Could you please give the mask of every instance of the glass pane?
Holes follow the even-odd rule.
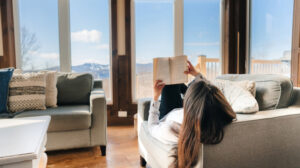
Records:
[[[19,0],[19,10],[20,32],[21,61],[23,71],[33,71],[49,69],[50,70],[59,70],[59,44],[58,21],[58,6],[57,1],[51,0]]]
[[[85,72],[92,73],[95,79],[100,79],[103,81],[103,85],[107,99],[111,99],[110,70],[110,40],[109,42],[110,37],[109,12],[109,0],[70,0],[70,14],[71,26],[70,24],[71,32],[71,42],[72,64],[72,72]]]
[[[221,74],[221,55],[220,57],[221,49],[220,34],[221,30],[220,23],[220,0],[184,0],[184,54],[188,56],[190,61],[196,66],[197,66],[201,73],[205,75],[210,80],[214,79],[217,75]],[[200,68],[199,64],[201,64],[203,68]]]
[[[251,20],[250,43],[250,73],[257,74],[257,73],[262,74],[281,74],[286,76],[290,76],[291,50],[292,35],[293,15],[293,0],[252,0],[251,9]]]
[[[157,0],[153,1],[145,0],[135,0],[135,30],[136,59],[136,98],[150,97],[152,96],[153,70],[152,59],[155,57],[162,57],[173,56],[174,54],[173,41],[174,43],[173,18],[173,0]]]

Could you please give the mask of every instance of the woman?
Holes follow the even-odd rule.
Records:
[[[201,144],[217,144],[222,141],[224,134],[224,127],[232,122],[236,117],[236,116],[228,102],[226,100],[224,96],[218,88],[211,84],[199,74],[188,60],[188,70],[184,73],[190,74],[196,77],[194,81],[189,86],[185,94],[183,102],[183,108],[179,108],[181,102],[177,100],[179,96],[174,96],[174,92],[179,95],[184,92],[180,89],[184,86],[178,85],[164,88],[165,84],[161,81],[156,81],[154,87],[154,95],[149,114],[148,127],[151,135],[165,144],[178,144],[175,150],[175,160],[172,167],[184,168],[188,168],[196,166],[200,155]],[[160,116],[160,109],[167,109],[171,111],[168,113],[164,112],[165,116]],[[173,99],[176,105],[173,105],[176,109],[170,109],[172,101],[166,101],[168,98]],[[158,99],[163,91],[162,100],[161,105]],[[168,96],[169,92],[172,96]],[[162,105],[165,108],[161,108]],[[160,121],[159,118],[163,118]]]

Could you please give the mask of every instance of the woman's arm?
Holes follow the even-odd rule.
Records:
[[[153,90],[154,92],[153,101],[152,99],[149,112],[148,123],[148,127],[150,134],[154,137],[158,139],[160,139],[159,135],[160,129],[159,127],[161,126],[160,124],[159,117],[160,113],[159,110],[160,102],[158,101],[160,94],[161,96],[162,89],[163,89],[165,85],[161,80],[157,80],[154,84]]]
[[[177,138],[171,131],[171,123],[169,122],[164,121],[160,122],[159,117],[160,114],[159,109],[160,103],[158,100],[159,97],[163,88],[166,85],[161,81],[156,81],[154,85],[154,97],[151,103],[149,112],[148,123],[148,128],[151,135],[153,137],[166,144],[175,143],[177,142]]]
[[[151,103],[149,114],[148,123],[148,129],[151,136],[162,142],[166,144],[170,144],[177,143],[178,139],[176,135],[172,131],[171,127],[173,126],[173,122],[167,121],[160,121],[159,118],[159,114],[160,114],[159,110],[160,102],[158,101],[153,100]]]

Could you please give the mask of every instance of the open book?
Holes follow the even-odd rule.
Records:
[[[166,57],[154,58],[153,61],[153,79],[154,81],[158,80],[162,80],[166,85],[173,84],[185,83],[188,82],[188,76],[185,74],[184,73],[185,70],[187,70],[187,56],[177,56],[173,57]]]

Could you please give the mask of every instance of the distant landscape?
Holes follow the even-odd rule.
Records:
[[[95,63],[85,63],[81,65],[72,66],[72,72],[83,73],[91,73],[94,77],[96,79],[101,79],[103,82],[103,88],[105,91],[106,96],[109,100],[111,97],[109,80],[110,74],[110,66],[108,65],[99,64]],[[152,67],[153,67],[152,63],[147,63],[149,64],[136,64],[136,98],[148,97],[152,96]],[[48,70],[59,71],[59,66],[54,66],[56,67],[48,68]],[[26,70],[23,72],[29,72],[38,71],[40,70]]]
[[[104,79],[109,78],[110,68],[110,66],[108,65],[99,64],[95,63],[85,63],[81,65],[72,66],[72,72],[82,73],[87,72],[92,73],[96,80],[97,79]],[[149,64],[136,64],[136,74],[152,73],[152,68],[153,67],[152,63],[147,63]],[[57,66],[53,67],[47,69],[50,70],[59,71],[59,67]],[[38,70],[25,70],[29,72],[36,71],[40,71]]]
[[[152,76],[153,78],[152,70],[153,66],[152,62],[147,64],[136,64],[135,71],[136,71],[135,82],[135,93],[136,93],[135,97],[137,98],[152,97],[152,85],[153,81]],[[110,86],[110,65],[106,65],[94,63],[85,63],[81,65],[72,66],[72,72],[83,73],[91,73],[95,79],[101,79],[103,82],[103,88],[105,91],[106,96],[109,100],[111,97]],[[256,62],[252,64],[251,70],[252,68],[251,73],[255,74],[258,73],[267,73],[280,74],[290,76],[290,59],[281,59],[280,62],[265,60],[253,60]],[[207,65],[206,70],[206,76],[209,80],[213,80],[218,75],[221,73],[220,65],[219,62],[215,63],[210,63],[205,64]],[[55,66],[57,67],[47,68],[51,70],[59,71],[59,67]],[[30,71],[39,71],[37,70],[27,70]]]

